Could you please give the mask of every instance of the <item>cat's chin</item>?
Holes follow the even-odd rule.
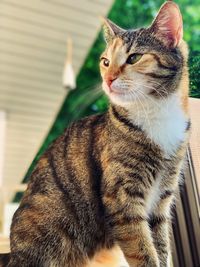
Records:
[[[130,99],[130,97],[124,93],[120,93],[112,91],[110,93],[106,92],[106,94],[109,98],[112,103],[118,105],[122,107],[127,107],[134,103],[135,101],[135,99]]]
[[[135,101],[134,100],[130,101],[120,98],[116,97],[112,97],[112,99],[110,96],[110,101],[114,104],[120,106],[124,108],[128,108],[132,106]]]
[[[109,88],[107,85],[103,84],[103,89],[106,94],[112,103],[115,104],[119,105],[124,107],[125,106],[127,105],[129,101],[127,101],[127,97],[126,93],[118,89],[113,88]]]

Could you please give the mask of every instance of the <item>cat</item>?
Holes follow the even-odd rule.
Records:
[[[170,267],[170,236],[171,210],[179,184],[188,142],[190,127],[188,111],[188,70],[187,65],[188,51],[186,43],[182,40],[183,32],[182,18],[178,5],[171,1],[167,1],[161,7],[150,27],[133,30],[124,30],[109,20],[104,18],[104,34],[107,45],[100,59],[100,69],[103,89],[110,100],[110,107],[106,113],[85,118],[73,123],[49,148],[40,159],[32,174],[26,191],[20,205],[13,218],[11,229],[11,253],[3,258],[8,262],[0,266],[17,267],[118,267],[121,256],[123,254],[130,267]]]

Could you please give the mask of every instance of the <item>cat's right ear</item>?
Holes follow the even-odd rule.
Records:
[[[183,25],[182,16],[179,8],[178,5],[173,2],[174,1],[168,1],[166,2],[162,5],[158,14],[150,27],[154,33],[157,37],[159,39],[168,47],[169,47],[173,48],[179,45],[182,40],[183,34]]]
[[[108,44],[120,33],[124,31],[124,30],[108,19],[103,17],[101,17],[101,19],[103,23],[103,27],[104,37],[107,44]]]

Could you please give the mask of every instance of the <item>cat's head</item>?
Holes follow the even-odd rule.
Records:
[[[183,66],[187,59],[182,50],[183,23],[181,14],[179,8],[175,3],[168,1],[163,4],[158,14],[152,23],[148,28],[143,28],[131,30],[124,30],[106,18],[104,24],[104,35],[107,45],[106,49],[101,56],[100,61],[100,69],[103,82],[103,89],[113,103],[123,106],[126,106],[139,99],[153,98],[162,99],[167,97],[172,93],[176,91],[180,82],[183,71]],[[187,55],[186,49],[184,50]]]

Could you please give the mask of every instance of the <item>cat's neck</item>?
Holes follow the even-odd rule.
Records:
[[[165,99],[160,100],[152,99],[148,99],[137,101],[126,107],[126,109],[118,107],[117,108],[118,113],[122,116],[126,117],[131,123],[137,127],[141,128],[147,135],[150,139],[162,148],[167,155],[169,155],[176,151],[176,150],[185,137],[185,130],[187,127],[187,119],[185,115],[182,107],[181,100],[178,94],[173,94]]]
[[[145,131],[149,138],[157,144],[169,155],[176,151],[178,147],[185,137],[185,130],[187,126],[187,119],[183,111],[180,98],[178,94],[174,94],[163,100],[153,101],[147,100],[140,103],[135,104],[132,108],[129,109],[129,119],[135,124],[141,127]]]
[[[175,110],[176,111],[183,113],[182,105],[181,104],[181,100],[178,94],[174,93],[175,94],[172,94],[166,98],[161,99],[145,98],[138,99],[130,105],[127,105],[126,109],[127,109],[129,118],[133,123],[137,125],[144,126],[148,123],[148,120],[153,123],[160,119],[169,120],[171,121],[173,118]]]

